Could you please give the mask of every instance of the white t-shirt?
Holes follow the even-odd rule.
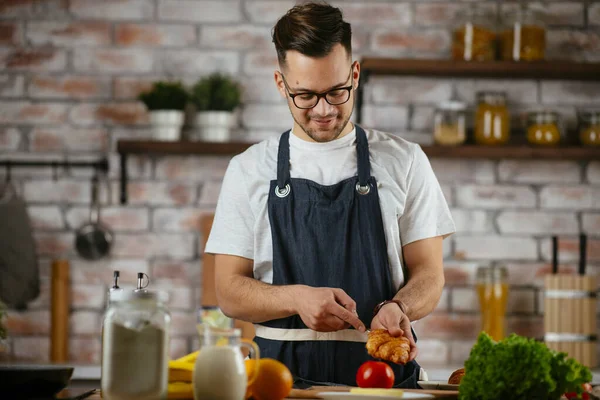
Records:
[[[396,288],[400,289],[404,282],[402,246],[415,241],[436,236],[447,236],[455,232],[455,227],[446,201],[428,159],[418,144],[409,142],[397,136],[375,130],[365,130],[369,143],[371,174],[377,180],[391,275]],[[279,135],[254,145],[243,153],[232,158],[225,175],[219,197],[212,228],[206,247],[207,253],[235,255],[254,260],[254,278],[272,284],[272,239],[267,204],[270,181],[277,179],[277,162]],[[307,142],[290,133],[290,178],[304,178],[322,185],[331,185],[357,175],[356,134],[354,130],[343,137],[327,143]]]

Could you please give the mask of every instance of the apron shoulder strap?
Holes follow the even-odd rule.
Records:
[[[289,164],[289,160],[290,156],[289,151],[289,141],[290,129],[281,135],[279,143],[278,152],[277,179],[277,187],[281,190],[288,184],[290,179]]]
[[[367,186],[370,175],[370,170],[369,149],[367,137],[364,129],[357,125],[355,125],[356,130],[357,144],[357,156],[358,172],[359,184],[363,187]]]

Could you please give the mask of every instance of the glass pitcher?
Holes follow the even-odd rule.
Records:
[[[507,280],[508,274],[506,267],[480,267],[477,271],[477,281],[476,285],[480,305],[482,326],[481,329],[490,335],[496,341],[503,339],[505,336],[505,320],[508,295],[508,284]]]
[[[253,341],[241,338],[241,329],[231,329],[202,325],[198,325],[198,330],[201,337],[201,347],[195,365],[193,379],[194,399],[219,400],[244,400],[247,388],[257,377],[258,370],[259,348]],[[250,352],[250,358],[256,360],[255,366],[252,370],[252,375],[248,378],[241,348],[246,346]]]

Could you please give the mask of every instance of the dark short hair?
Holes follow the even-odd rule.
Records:
[[[276,50],[279,62],[283,66],[286,62],[286,53],[290,50],[295,50],[306,56],[319,58],[327,56],[336,44],[341,43],[347,51],[348,55],[352,55],[351,42],[351,25],[344,21],[341,10],[324,2],[310,2],[294,6],[283,16],[282,16],[273,28],[272,37]]]

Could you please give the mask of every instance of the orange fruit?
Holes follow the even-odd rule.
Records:
[[[290,393],[293,383],[293,377],[286,365],[274,359],[266,358],[259,359],[258,371],[258,375],[253,383],[247,387],[246,399],[251,398],[255,400],[279,400],[283,399]],[[255,367],[256,360],[246,360],[245,362],[248,379],[252,377]]]

